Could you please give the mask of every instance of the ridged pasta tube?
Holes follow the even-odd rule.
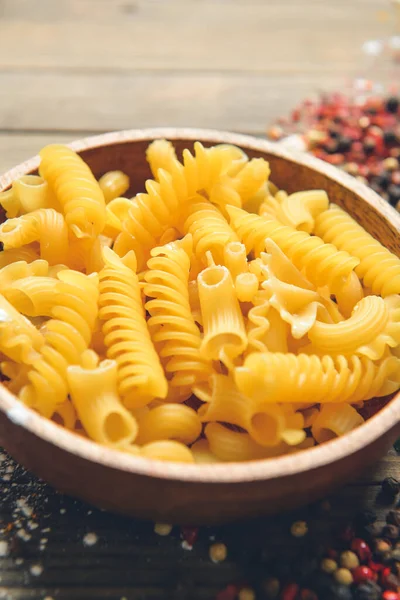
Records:
[[[132,408],[145,405],[155,398],[164,398],[167,393],[167,384],[161,364],[150,337],[145,318],[138,278],[135,271],[136,261],[133,253],[128,254],[124,259],[119,258],[110,248],[103,248],[103,255],[105,266],[99,274],[100,282],[99,312],[108,358],[116,361],[118,366],[118,388],[126,406]]]
[[[258,291],[259,283],[258,279],[256,275],[252,273],[240,273],[235,280],[235,288],[237,297],[240,302],[251,302],[254,298]]]
[[[32,367],[28,375],[30,383],[21,390],[19,397],[27,405],[34,408],[44,416],[51,417],[57,405],[64,402],[68,393],[67,379],[66,378],[68,365],[79,364],[81,354],[89,347],[97,314],[98,288],[98,278],[97,274],[87,276],[81,273],[70,270],[62,270],[57,274],[58,284],[55,304],[51,312],[52,319],[46,322],[42,329],[45,343],[40,352],[40,356],[32,362]]]
[[[43,208],[13,219],[9,219],[0,225],[0,242],[2,242],[6,250],[16,248],[38,241],[40,244],[40,254],[42,259],[46,260],[51,264],[62,264],[66,262],[68,254],[68,229],[63,216],[52,208]]]
[[[245,245],[237,241],[232,241],[224,246],[224,264],[229,270],[232,276],[233,280],[240,274],[248,272],[248,265]]]
[[[400,342],[400,299],[396,296],[391,296],[384,300],[378,296],[368,296],[360,301],[354,309],[351,317],[341,322],[332,324],[317,321],[309,331],[308,336],[314,347],[322,354],[342,354],[349,355],[354,353],[366,356],[374,361],[383,357],[386,347],[396,347]],[[395,309],[396,314],[392,314]]]
[[[211,251],[214,259],[218,264],[223,264],[224,260],[225,247],[230,242],[239,242],[238,237],[221,213],[215,206],[205,200],[204,202],[197,202],[189,206],[183,228],[184,232],[192,234],[193,240],[194,251],[197,257],[205,263],[205,256],[207,251]]]
[[[304,231],[308,233],[312,233],[314,229],[315,219],[320,213],[328,209],[329,203],[329,199],[327,193],[323,190],[307,190],[290,194],[282,201],[276,214],[276,218],[282,223],[290,226],[298,230]]]
[[[194,463],[194,458],[190,449],[180,442],[172,440],[159,440],[143,445],[140,449],[140,456],[154,460],[168,461],[184,463]]]
[[[213,266],[205,269],[198,275],[198,284],[201,309],[203,319],[204,337],[201,344],[201,352],[207,358],[215,360],[225,360],[224,356],[232,359],[238,356],[247,348],[247,338],[243,318],[229,270],[224,266]]]
[[[0,295],[0,352],[17,363],[29,363],[33,361],[44,344],[44,340],[43,336],[28,319],[19,313],[6,299],[3,295]]]
[[[200,354],[201,336],[191,311],[188,284],[190,265],[190,258],[192,241],[190,235],[180,241],[174,242],[151,250],[152,257],[148,262],[148,270],[145,274],[145,280],[144,293],[149,299],[146,304],[146,309],[150,315],[148,325],[154,342],[164,363],[170,386],[169,399],[185,400],[191,393],[191,387],[195,382],[207,379],[212,372],[211,363]]]
[[[199,417],[195,410],[183,404],[163,404],[148,411],[142,416],[138,418],[139,424],[139,433],[136,442],[141,445],[158,440],[163,440],[172,439],[189,445],[195,441],[200,436],[202,428],[201,422]]]
[[[82,356],[80,365],[68,366],[67,373],[68,383],[72,400],[81,423],[91,439],[108,446],[114,446],[130,444],[135,440],[138,430],[138,425],[136,419],[123,405],[118,395],[117,388],[117,361],[106,359],[100,363],[97,354],[91,350],[87,350]]]
[[[341,355],[334,357],[327,355],[321,356],[301,354],[260,353],[248,355],[243,366],[235,368],[235,381],[238,387],[244,394],[254,398],[261,402],[291,402],[295,403],[302,402],[323,403],[346,402],[352,404],[377,396],[385,395],[398,389],[400,384],[400,360],[393,356],[386,356],[378,364],[365,357],[352,356],[347,358]]]
[[[374,238],[349,215],[336,205],[331,204],[330,208],[317,217],[314,232],[327,242],[335,245],[339,250],[347,252],[359,260],[359,264],[356,268],[357,275],[363,280],[364,286],[371,288],[372,292],[385,297],[392,294],[400,294],[400,259],[381,244]]]
[[[41,160],[39,171],[41,176],[47,181],[63,209],[66,222],[77,238],[97,236],[104,228],[106,220],[105,199],[99,185],[87,164],[71,149],[62,145],[48,145],[39,152]]]
[[[270,237],[290,259],[297,268],[304,271],[310,282],[319,287],[328,284],[332,290],[338,285],[342,285],[359,263],[358,259],[351,256],[346,252],[337,250],[334,245],[325,243],[319,238],[280,223],[276,220],[264,218],[247,212],[235,207],[228,206],[227,210],[229,214],[231,226],[245,245],[248,253],[254,251],[258,257],[265,249],[265,240]]]

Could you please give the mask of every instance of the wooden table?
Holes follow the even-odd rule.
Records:
[[[89,134],[118,129],[161,125],[219,128],[263,135],[268,123],[294,106],[296,102],[319,89],[342,89],[350,78],[370,76],[371,59],[362,50],[363,42],[392,33],[387,3],[369,0],[203,0],[0,0],[0,173],[35,153],[48,142],[66,142]],[[211,599],[230,582],[245,581],[256,587],[267,574],[265,562],[270,555],[284,556],[303,552],[312,537],[322,542],[361,506],[374,507],[380,481],[386,476],[399,474],[400,459],[393,454],[331,498],[332,511],[323,514],[312,507],[293,515],[201,531],[193,551],[182,549],[178,528],[167,539],[154,535],[152,523],[144,523],[107,514],[60,495],[6,461],[1,462],[0,519],[0,598],[14,599],[101,600]],[[218,566],[210,562],[207,550],[214,539],[228,545],[228,559]],[[289,535],[290,523],[299,517],[309,520],[310,533],[299,541]],[[387,82],[392,77],[391,67],[378,61],[372,74]],[[376,507],[381,518],[384,508]]]

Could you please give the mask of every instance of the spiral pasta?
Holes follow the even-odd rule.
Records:
[[[32,361],[30,370],[28,374],[29,384],[23,387],[19,395],[20,399],[29,406],[34,408],[44,416],[51,417],[57,405],[64,402],[68,393],[68,388],[66,379],[67,369],[69,365],[79,364],[81,353],[88,348],[97,315],[98,285],[98,278],[97,274],[86,276],[81,273],[70,270],[62,270],[57,274],[58,282],[56,300],[51,311],[52,318],[42,327],[45,344],[41,347],[39,356]]]
[[[398,387],[400,379],[400,360],[393,356],[388,356],[376,363],[365,357],[352,356],[347,357],[340,355],[333,357],[326,355],[319,357],[315,355],[270,353],[253,353],[246,358],[243,366],[235,368],[235,380],[238,387],[244,394],[264,402],[300,402],[323,403],[345,402],[352,404],[375,396],[386,395]]]
[[[159,350],[159,354],[165,363],[165,369],[169,378],[169,399],[184,400],[191,395],[191,387],[195,382],[208,377],[212,371],[210,363],[207,359],[202,357],[200,352],[201,340],[200,332],[191,313],[188,285],[191,247],[192,241],[190,235],[179,242],[173,242],[152,251],[152,257],[147,264],[149,268],[145,275],[145,281],[144,292],[148,299],[145,306],[150,315],[148,323],[153,340]]]
[[[184,232],[192,235],[193,239],[194,253],[205,263],[204,259],[207,251],[211,251],[214,259],[218,264],[223,264],[226,245],[230,242],[238,242],[237,236],[219,210],[208,201],[192,203],[188,209],[186,218],[183,227]]]
[[[309,281],[318,286],[329,284],[332,290],[346,280],[354,269],[359,263],[358,259],[351,256],[346,252],[337,250],[332,244],[327,244],[317,237],[281,224],[273,219],[268,220],[253,214],[248,213],[236,207],[228,206],[227,210],[231,220],[231,225],[245,245],[248,253],[253,251],[258,255],[265,250],[265,238],[271,238],[291,260],[296,267],[304,270]]]
[[[14,219],[9,219],[0,225],[0,240],[3,244],[5,249],[14,249],[34,242],[39,241],[40,245],[40,256],[51,264],[61,264],[66,262],[68,253],[68,229],[62,215],[53,209],[49,208],[44,208],[32,212]]]
[[[400,262],[339,208],[331,205],[325,190],[307,190],[290,194],[269,181],[270,167],[264,159],[248,157],[241,149],[228,144],[206,147],[198,141],[178,158],[173,145],[165,139],[150,143],[146,155],[154,179],[146,180],[144,192],[130,199],[122,197],[131,183],[123,171],[108,171],[98,181],[83,160],[70,149],[56,144],[42,149],[40,175],[27,175],[12,183],[12,188],[0,193],[0,203],[8,218],[0,227],[0,372],[3,385],[25,405],[76,434],[137,458],[206,464],[270,458],[300,451],[351,431],[364,421],[359,412],[369,399],[389,395],[400,389]]]
[[[158,356],[153,347],[144,314],[138,280],[136,273],[136,261],[133,253],[128,254],[124,259],[120,259],[110,248],[103,248],[103,254],[105,265],[99,275],[100,283],[99,312],[108,358],[116,361],[118,368],[118,389],[127,407],[134,407],[146,405],[154,398],[165,398],[167,391],[167,383]]]
[[[106,217],[104,194],[88,166],[74,151],[63,145],[49,145],[42,149],[40,153],[41,162],[39,170],[40,174],[48,183],[50,187],[54,192],[64,212],[66,223],[77,238],[92,237],[101,233],[105,225]]]
[[[374,294],[379,294],[383,296],[400,293],[400,259],[383,246],[360,226],[353,218],[336,205],[332,204],[328,210],[318,216],[315,226],[315,233],[327,242],[333,244],[340,250],[345,251],[359,260],[359,264],[356,269],[356,273],[362,279],[365,286],[371,289]]]

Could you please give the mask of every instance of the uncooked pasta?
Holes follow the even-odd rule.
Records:
[[[31,410],[75,433],[108,447],[144,459],[200,464],[270,459],[307,449],[349,433],[364,422],[359,409],[370,399],[395,393],[400,387],[400,259],[374,239],[323,190],[298,190],[291,194],[270,181],[270,166],[264,158],[248,158],[242,149],[226,144],[206,148],[199,141],[179,155],[169,140],[153,140],[145,153],[153,178],[142,183],[142,191],[130,198],[131,177],[116,165],[104,173],[93,172],[80,156],[66,146],[54,145],[42,149],[39,175],[25,175],[0,194],[0,203],[7,217],[0,226],[0,367],[3,385]]]

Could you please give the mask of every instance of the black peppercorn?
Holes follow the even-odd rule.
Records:
[[[391,540],[397,540],[399,537],[399,529],[396,525],[392,524],[388,524],[383,528],[382,533],[383,537],[387,538]]]
[[[349,586],[333,582],[330,587],[331,588],[327,591],[327,595],[324,598],[324,600],[353,600],[352,593]]]
[[[374,152],[376,145],[376,143],[374,139],[372,138],[370,138],[366,137],[363,143],[363,148],[366,155],[371,154]]]
[[[364,529],[366,533],[370,538],[374,539],[380,536],[382,532],[382,524],[378,523],[379,522],[374,522],[369,525],[365,526],[366,527]]]
[[[394,97],[390,97],[386,102],[386,108],[387,112],[392,113],[397,113],[397,112],[399,108],[399,102],[398,98]]]
[[[384,142],[386,146],[391,146],[397,143],[397,139],[396,135],[393,131],[389,130],[384,132],[384,137],[383,135]]]
[[[351,148],[352,142],[353,141],[349,138],[344,136],[340,137],[337,142],[337,152],[342,153],[349,152]]]
[[[399,493],[400,489],[400,482],[396,479],[392,477],[388,477],[383,480],[381,488],[382,489],[382,493],[386,496],[393,496],[393,497]],[[394,186],[399,188],[399,200],[400,198],[400,186]]]
[[[382,590],[379,585],[372,581],[366,581],[357,586],[357,587],[354,591],[354,600],[379,600],[381,597]]]
[[[379,189],[383,190],[387,189],[391,182],[391,175],[385,172],[380,175],[374,178],[372,182],[373,187],[378,191]]]
[[[393,184],[389,186],[388,191],[389,197],[389,201],[391,205],[396,206],[396,205],[400,199],[400,186],[398,185]],[[387,478],[390,479],[392,478]],[[394,492],[397,493],[399,492]]]

